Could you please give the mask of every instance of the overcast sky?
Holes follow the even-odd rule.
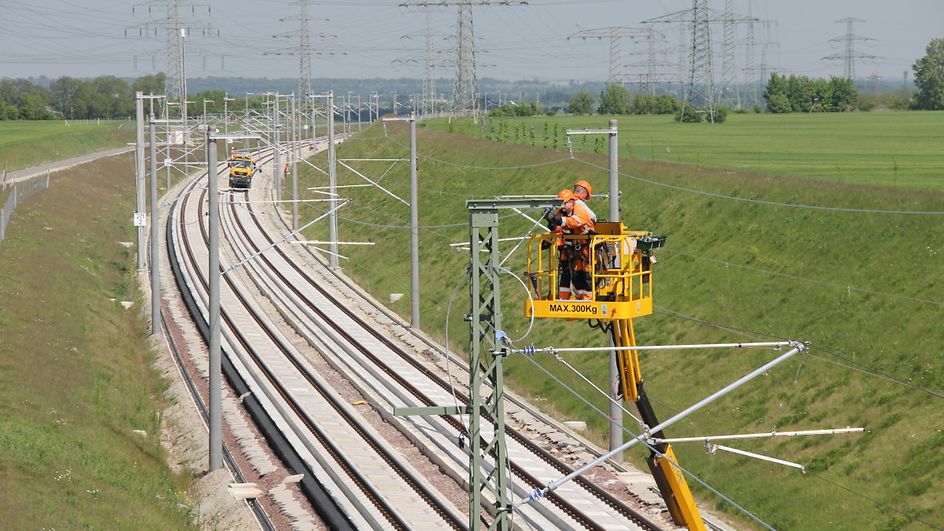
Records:
[[[855,62],[858,79],[877,73],[884,79],[901,80],[932,38],[944,38],[944,0],[734,0],[736,12],[763,20],[755,25],[754,63],[760,66],[765,42],[769,70],[818,77],[843,74],[843,61],[823,61],[822,57],[845,52],[842,44],[828,41],[846,34],[846,26],[835,21],[849,16],[864,20],[855,25],[854,34],[875,40],[856,40],[856,53],[878,57]],[[61,76],[91,77],[104,74],[134,77],[162,70],[165,59],[165,35],[140,36],[166,15],[166,0],[139,3],[113,0],[0,0],[3,28],[0,32],[0,77]],[[490,0],[493,5],[473,7],[479,76],[504,79],[581,80],[607,80],[609,68],[609,40],[566,39],[579,31],[614,26],[639,27],[644,20],[692,7],[689,0],[530,0],[527,5],[496,5],[502,0]],[[419,0],[313,0],[310,9],[313,47],[319,54],[312,57],[312,77],[424,77],[427,13],[433,29],[437,63],[450,62],[456,28],[456,7],[397,7],[402,3],[418,4]],[[298,77],[298,61],[294,56],[271,54],[298,42],[273,35],[298,30],[298,4],[291,0],[202,0],[202,4],[187,4],[182,11],[194,24],[187,42],[188,76]],[[655,24],[667,37],[657,73],[666,77],[677,74],[679,32],[677,25]],[[647,62],[645,39],[623,39],[623,48],[626,77],[636,79],[646,69],[632,64]],[[745,80],[747,25],[738,26],[737,72]],[[711,27],[716,77],[720,76],[721,26]],[[444,65],[436,70],[437,77],[453,77],[453,68]],[[723,10],[723,0],[708,0],[711,9]],[[213,28],[206,37],[200,27]]]

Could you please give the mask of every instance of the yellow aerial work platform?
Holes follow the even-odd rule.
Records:
[[[615,320],[630,319],[652,314],[652,250],[663,245],[665,237],[655,237],[646,231],[629,231],[619,222],[601,222],[596,225],[596,233],[591,235],[565,235],[550,233],[533,235],[529,243],[528,275],[531,281],[532,298],[525,301],[525,317]],[[557,296],[561,267],[567,267],[571,264],[561,264],[560,255],[565,246],[573,250],[570,254],[581,253],[589,257],[589,272],[594,295],[589,300],[558,300]]]
[[[599,320],[602,329],[609,332],[615,345],[622,399],[634,402],[644,423],[650,427],[660,424],[644,390],[642,374],[637,351],[632,319],[653,314],[653,278],[654,250],[664,245],[665,236],[653,236],[649,231],[630,231],[620,222],[596,223],[594,235],[564,235],[552,232],[533,235],[529,243],[527,276],[530,281],[530,297],[524,303],[525,317]],[[675,523],[694,531],[704,530],[705,526],[673,451],[668,443],[656,444],[647,462]],[[576,269],[585,269],[590,281],[590,295],[581,300],[557,299],[562,268],[569,268],[572,280]],[[586,265],[575,266],[575,260],[586,261]]]

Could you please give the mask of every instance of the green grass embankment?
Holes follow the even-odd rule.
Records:
[[[813,341],[814,349],[775,369],[668,430],[671,436],[702,435],[856,426],[868,428],[867,434],[816,438],[739,441],[732,446],[807,464],[808,474],[730,454],[706,455],[698,443],[675,446],[683,465],[778,529],[918,529],[944,523],[939,493],[944,487],[944,426],[941,316],[944,305],[944,218],[937,216],[875,214],[782,207],[713,197],[622,178],[622,217],[628,226],[668,235],[668,245],[659,255],[655,279],[656,315],[635,322],[640,344],[727,342],[782,337]],[[421,230],[422,326],[442,338],[450,295],[465,275],[469,257],[448,244],[468,240],[466,200],[505,194],[553,193],[582,176],[604,191],[607,172],[573,160],[540,165],[568,154],[419,129],[420,224]],[[848,208],[930,211],[944,210],[944,194],[819,182],[623,158],[620,167],[625,173],[667,184],[739,198]],[[342,209],[339,234],[342,241],[374,241],[375,247],[341,246],[343,268],[383,301],[391,291],[409,294],[408,207],[380,191],[349,187],[341,192],[355,201]],[[664,419],[776,356],[770,351],[685,351],[641,354],[643,374],[658,415]],[[597,442],[605,441],[606,421],[534,368],[528,361],[513,356],[506,365],[506,378],[513,387],[564,419],[587,419]],[[389,138],[377,126],[340,146],[338,158],[407,157],[408,142],[404,127],[389,125]],[[582,323],[540,319],[525,342],[541,346],[605,345],[606,337]],[[389,162],[350,163],[401,197],[409,198],[408,168],[403,162],[387,173]],[[528,323],[520,316],[524,294],[520,284],[507,275],[503,287],[505,328],[513,339],[525,334]],[[457,351],[467,348],[467,283],[456,294],[448,325],[450,342]],[[606,387],[607,361],[602,354],[564,356],[597,384]],[[605,401],[554,360],[540,357],[536,360],[605,411]],[[522,236],[532,224],[511,213],[502,218],[501,237]],[[303,170],[299,189],[326,185],[324,174]],[[325,211],[322,203],[303,203],[302,222]],[[737,512],[697,486],[703,504]],[[364,180],[339,167],[339,184],[364,184]],[[514,272],[524,271],[524,254],[521,249],[507,265]],[[328,238],[321,222],[305,232],[310,239]],[[581,159],[605,168],[606,155],[580,154]],[[390,306],[409,316],[409,296]],[[595,198],[590,204],[599,214],[607,211],[605,200]],[[643,452],[636,450],[631,457],[640,465]]]
[[[0,170],[13,171],[19,169],[109,148],[119,147],[134,141],[134,123],[126,121],[81,122],[56,120],[54,121],[0,121]]]
[[[67,174],[55,174],[51,187],[18,206],[0,251],[0,493],[0,519],[5,529],[180,529],[190,527],[189,515],[179,493],[188,480],[171,474],[164,460],[160,439],[163,382],[152,368],[147,325],[139,313],[140,298],[135,292],[134,251],[118,244],[135,240],[128,213],[134,209],[134,190],[125,177],[133,172],[128,157],[114,157],[79,166]],[[133,309],[124,310],[119,301],[138,300]]]
[[[669,116],[619,116],[619,150],[621,156],[648,161],[662,161],[779,175],[793,175],[833,182],[944,190],[944,165],[941,160],[940,147],[944,141],[944,112],[855,112],[851,113],[731,114],[724,124],[679,124]],[[448,121],[444,119],[428,122],[431,129],[481,136],[507,143],[517,143],[552,149],[566,149],[566,129],[608,129],[608,116],[557,116],[524,118],[492,118],[479,125],[467,120]],[[607,153],[606,136],[572,136],[574,151]]]

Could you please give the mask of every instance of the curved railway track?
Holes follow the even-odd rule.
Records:
[[[367,480],[357,477],[359,467],[341,446],[350,446],[348,439],[340,444],[331,441],[332,434],[323,432],[319,420],[310,416],[312,404],[300,400],[298,395],[321,395],[320,409],[332,409],[371,450],[381,457],[388,473],[408,484],[414,504],[419,497],[440,520],[433,527],[465,528],[464,519],[452,506],[437,503],[441,496],[408,468],[365,426],[321,379],[267,316],[261,314],[237,276],[244,277],[268,298],[291,327],[317,349],[363,393],[378,412],[439,464],[445,473],[464,486],[468,458],[461,441],[469,437],[460,417],[444,416],[406,420],[393,418],[388,412],[392,405],[432,405],[451,402],[454,391],[447,381],[389,338],[328,289],[279,246],[249,201],[249,192],[224,193],[230,199],[220,219],[226,244],[220,263],[233,263],[258,255],[244,263],[240,275],[225,274],[222,289],[231,295],[223,301],[224,357],[231,356],[248,376],[261,403],[279,410],[273,415],[288,440],[313,438],[299,453],[308,470],[306,476],[331,477],[336,483],[344,483],[324,460],[317,464],[317,448],[324,448],[338,470],[343,471],[355,488],[327,485],[326,493],[350,497],[355,490],[368,499],[370,508],[341,503],[339,510],[349,518],[356,509],[361,519],[348,522],[356,527],[416,528],[401,515],[402,510],[389,494],[375,493]],[[550,494],[544,502],[523,507],[517,521],[524,526],[599,529],[661,529],[665,524],[649,518],[582,477],[572,485]],[[168,223],[168,243],[171,239],[171,219],[175,219],[173,232],[183,264],[177,266],[192,279],[181,281],[182,289],[195,289],[196,312],[206,317],[206,265],[201,259],[208,241],[204,203],[206,191],[201,189],[195,210],[191,198],[197,186],[195,181],[183,195]],[[570,471],[570,467],[512,428],[508,430],[514,497],[526,496],[529,490]],[[293,372],[289,384],[283,381],[288,368]],[[294,428],[285,426],[291,418],[299,422]],[[454,396],[464,403],[468,400],[462,392]],[[261,391],[264,383],[271,390]]]
[[[309,438],[318,444],[314,452],[329,456],[331,461],[323,464],[321,472],[332,471],[336,482],[341,475],[357,489],[347,491],[347,514],[354,507],[363,519],[354,526],[366,525],[377,528],[413,529],[424,522],[424,514],[417,522],[405,517],[403,508],[395,508],[391,499],[394,494],[410,491],[413,509],[417,498],[423,500],[441,519],[434,527],[462,528],[462,520],[452,509],[438,501],[435,496],[408,466],[401,462],[371,434],[357,417],[311,369],[246,296],[242,287],[228,275],[223,277],[225,289],[236,304],[224,304],[221,319],[227,331],[228,354],[238,351],[244,353],[240,360],[244,366],[257,373],[257,383],[266,383],[268,402],[281,404],[283,417],[294,420],[294,435],[300,439]],[[188,225],[196,225],[204,250],[209,240],[205,223],[194,223],[183,213],[187,211],[191,194],[186,193],[181,200],[178,219],[183,253],[204,297],[208,288]],[[396,485],[397,491],[383,491],[371,482],[361,470],[371,457],[380,457],[387,471],[393,471],[408,486]],[[312,412],[331,412],[332,417],[343,420],[348,430],[335,427],[332,433]],[[198,201],[197,220],[204,219],[204,204],[206,191],[202,190]],[[247,332],[246,316],[254,320],[255,332]],[[358,439],[372,450],[366,452],[354,442]],[[260,334],[266,337],[265,347],[260,347]],[[309,470],[310,475],[320,475],[317,470]],[[311,400],[316,394],[321,400]]]

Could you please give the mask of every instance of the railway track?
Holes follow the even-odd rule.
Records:
[[[310,475],[320,479],[350,525],[360,528],[464,528],[467,517],[451,503],[443,502],[441,494],[399,457],[315,371],[312,364],[279,327],[276,319],[262,311],[251,293],[261,293],[290,327],[351,383],[377,411],[456,482],[465,487],[468,459],[464,443],[468,436],[461,418],[449,416],[400,419],[388,414],[394,406],[433,405],[467,400],[463,393],[382,332],[341,298],[281,247],[249,198],[262,195],[259,185],[250,192],[225,192],[221,220],[225,246],[221,253],[222,270],[242,261],[242,267],[225,273],[221,294],[224,357],[228,357],[262,406],[269,410],[274,423],[294,446]],[[513,520],[520,528],[659,529],[666,525],[633,509],[584,478],[558,489],[543,502],[522,507]],[[195,181],[182,196],[170,221],[183,284],[194,293],[196,311],[207,316],[205,192]],[[508,430],[513,497],[519,499],[538,486],[569,472],[570,468],[517,431]],[[482,516],[488,520],[488,502]]]
[[[399,460],[379,442],[378,438],[317,374],[270,321],[246,295],[246,288],[226,274],[221,291],[223,342],[225,351],[247,383],[251,393],[264,404],[278,427],[292,443],[304,461],[311,476],[331,479],[324,482],[326,489],[355,528],[392,528],[403,529],[461,527],[464,520],[451,506],[439,502],[408,464]],[[201,311],[205,314],[207,301],[207,280],[204,267],[208,237],[204,216],[205,190],[200,190],[196,201],[191,190],[182,197],[172,221],[180,229],[176,235],[178,256]],[[425,500],[427,504],[416,504],[417,498]]]

